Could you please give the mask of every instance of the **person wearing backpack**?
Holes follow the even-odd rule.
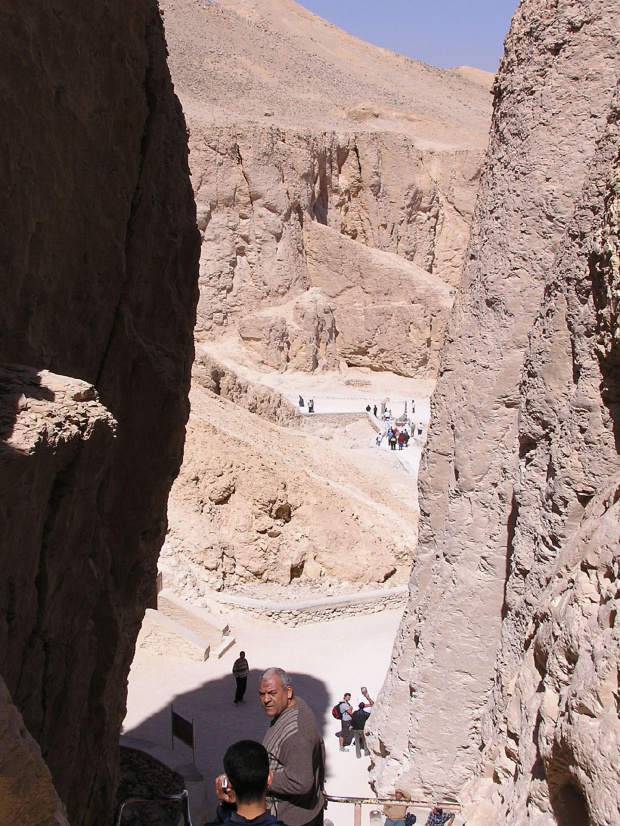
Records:
[[[346,692],[338,705],[341,723],[341,732],[338,734],[339,740],[340,751],[347,752],[352,739],[352,718],[353,710],[350,704],[351,694]]]

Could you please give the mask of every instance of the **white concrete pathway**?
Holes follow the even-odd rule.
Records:
[[[175,753],[170,752],[170,702],[183,715],[194,719],[197,731],[197,767],[205,779],[206,810],[212,817],[215,805],[211,779],[222,770],[222,756],[229,744],[241,738],[262,739],[268,723],[257,697],[258,675],[267,667],[276,665],[284,668],[293,675],[295,691],[311,705],[322,729],[327,751],[327,791],[332,794],[362,796],[371,794],[368,779],[369,758],[356,759],[354,747],[347,753],[340,752],[336,735],[340,723],[331,716],[331,709],[347,690],[356,698],[361,686],[366,684],[375,697],[381,687],[389,664],[393,642],[400,618],[401,611],[385,611],[376,614],[292,627],[280,627],[264,621],[233,614],[230,621],[238,644],[221,659],[198,663],[138,651],[130,674],[127,712],[123,732],[137,746],[146,742],[154,755],[177,766],[191,764],[191,753],[182,743],[175,743]],[[232,664],[241,649],[245,650],[251,669],[245,704],[236,707],[233,703],[235,683],[231,673]],[[327,813],[336,826],[353,826],[353,807],[342,804],[332,804]],[[193,817],[200,826],[202,789],[192,782],[189,790],[193,798]]]

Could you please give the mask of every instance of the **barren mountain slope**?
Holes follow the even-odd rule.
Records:
[[[374,432],[364,414],[343,419],[303,418],[274,392],[245,385],[243,398],[233,374],[199,357],[193,373],[192,406],[184,465],[171,493],[169,508],[170,528],[163,561],[169,582],[191,598],[204,595],[204,588],[253,587],[266,583],[287,585],[294,580],[315,590],[346,581],[354,588],[367,582],[397,585],[406,583],[417,530],[416,498],[411,480],[396,456],[374,448]],[[245,408],[261,411],[261,417]]]
[[[221,0],[177,0],[163,3],[173,78],[190,123],[192,172],[203,241],[197,335],[202,342],[214,339],[247,321],[256,330],[255,312],[300,300],[308,290],[318,287],[320,311],[313,320],[306,315],[303,335],[283,317],[278,320],[278,335],[263,325],[261,336],[253,341],[254,359],[286,369],[291,348],[301,370],[331,369],[337,360],[415,375],[434,374],[449,304],[436,305],[432,286],[420,278],[420,268],[453,286],[458,283],[488,130],[491,96],[476,72],[472,81],[464,70],[439,70],[366,44],[328,24],[290,0]],[[390,289],[390,267],[384,259],[368,256],[364,269],[370,280],[387,284],[379,303],[375,294],[364,297],[365,307],[382,306],[382,312],[368,312],[359,337],[337,336],[344,317],[321,287],[330,270],[319,273],[308,268],[307,253],[317,235],[308,229],[311,223],[321,224],[353,241],[398,257],[408,283],[403,293]],[[397,309],[390,335],[379,336],[390,303],[400,304],[412,290],[419,294],[413,307]],[[398,356],[410,328],[424,345],[415,364]],[[356,259],[355,246],[342,246],[339,267],[345,269]],[[336,241],[326,233],[321,241],[329,257]],[[315,358],[315,348],[324,351],[333,342],[333,358]],[[327,328],[320,321],[333,310],[334,320]]]
[[[191,122],[228,125],[264,120],[266,111],[279,127],[300,129],[347,130],[396,131],[414,136],[422,147],[425,138],[434,146],[477,147],[487,137],[491,98],[483,84],[491,75],[462,67],[454,70],[438,69],[366,43],[328,23],[291,0],[178,0],[163,3],[171,67],[177,93],[181,95]]]
[[[385,790],[397,783],[433,794],[461,794],[466,786],[468,824],[610,824],[616,822],[620,795],[620,724],[618,718],[618,423],[618,324],[616,295],[618,279],[618,115],[616,95],[620,76],[620,9],[615,1],[523,0],[515,16],[498,76],[491,139],[461,290],[449,330],[433,404],[433,422],[420,473],[420,539],[413,566],[410,601],[396,641],[391,669],[371,724],[379,787]]]

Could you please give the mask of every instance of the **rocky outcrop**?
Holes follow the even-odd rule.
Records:
[[[23,8],[1,3],[2,105],[3,186],[0,192],[2,270],[0,274],[1,451],[0,500],[3,570],[0,586],[0,673],[29,733],[37,741],[72,824],[108,824],[115,794],[119,731],[125,709],[126,679],[143,613],[154,594],[157,556],[165,533],[167,496],[182,456],[193,342],[199,240],[188,173],[185,125],[169,77],[161,22],[156,4],[148,0],[76,6],[69,3],[39,0]]]
[[[331,369],[340,358],[353,367],[364,363],[376,369],[394,369],[407,375],[433,375],[437,368],[450,286],[456,284],[464,253],[477,182],[480,155],[464,152],[436,152],[426,157],[407,136],[364,134],[348,136],[296,134],[272,128],[227,129],[205,135],[199,124],[192,129],[192,155],[199,225],[203,234],[197,338],[205,341],[237,327],[243,341],[263,341],[259,360],[278,369]],[[311,289],[324,311],[303,314],[304,324],[292,325],[285,317],[291,301],[302,308]],[[424,347],[424,357],[411,363],[402,358],[413,325]],[[346,279],[358,289],[353,306],[342,282]],[[357,341],[346,321],[365,331],[367,336]],[[264,315],[286,319],[275,327],[272,320],[265,329]],[[415,307],[404,314],[400,306],[414,302]]]
[[[515,16],[495,89],[496,102],[489,153],[460,294],[451,323],[433,406],[434,421],[422,467],[420,541],[413,568],[410,603],[396,641],[392,667],[372,722],[374,748],[381,757],[375,774],[381,788],[398,781],[430,793],[463,793],[468,823],[611,823],[618,806],[617,634],[614,602],[617,598],[617,406],[615,287],[617,280],[617,111],[613,102],[619,76],[618,39],[620,12],[611,1],[542,3],[524,0]]]
[[[460,72],[434,69],[365,44],[329,25],[290,0],[225,0],[214,5],[183,0],[164,5],[174,82],[189,117],[192,171],[202,245],[197,337],[203,344],[238,331],[250,357],[274,369],[331,370],[341,362],[422,377],[436,375],[450,287],[458,285],[487,137],[490,95],[481,83]],[[333,292],[346,272],[359,288],[351,307],[352,296]],[[316,94],[316,60],[321,55],[321,90]]]
[[[299,411],[279,394],[264,387],[244,380],[205,353],[199,347],[192,370],[193,383],[216,395],[226,399],[268,421],[283,425],[300,422],[301,417]]]
[[[505,821],[508,812],[523,820],[552,815],[559,824],[606,824],[614,821],[620,798],[620,721],[618,717],[618,666],[620,662],[620,633],[616,617],[620,607],[619,526],[620,458],[618,454],[618,321],[613,296],[620,285],[618,234],[620,162],[620,111],[615,98],[582,201],[561,245],[527,351],[519,417],[520,460],[514,495],[514,533],[510,547],[509,575],[505,591],[505,613],[493,696],[483,718],[483,767],[493,776],[495,789],[474,782],[465,797],[486,797],[496,819]],[[488,822],[483,808],[472,822]]]
[[[41,755],[41,750],[25,727],[21,716],[11,701],[9,693],[3,681],[0,678],[0,822],[7,825],[19,823],[24,826],[69,826],[65,810],[54,789],[50,772]]]
[[[199,363],[192,389],[192,412],[188,426],[188,448],[181,472],[172,489],[169,509],[170,527],[161,562],[166,571],[166,581],[191,601],[202,600],[209,590],[245,588],[244,593],[264,593],[264,586],[297,583],[327,594],[332,586],[347,583],[352,590],[365,583],[387,583],[391,586],[405,583],[415,540],[417,520],[406,472],[395,459],[392,480],[385,481],[376,474],[373,456],[374,433],[364,414],[356,417],[350,437],[346,423],[323,425],[324,431],[313,433],[298,418],[271,417],[286,427],[265,421],[266,416],[249,412],[256,404],[229,401],[221,383],[219,396],[201,386],[203,371]],[[361,441],[357,424],[361,425],[370,454],[355,457]]]

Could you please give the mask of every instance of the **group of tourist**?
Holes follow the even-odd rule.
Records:
[[[366,757],[370,755],[366,744],[365,733],[365,725],[374,704],[374,699],[366,687],[362,686],[358,697],[355,711],[351,704],[351,693],[345,693],[342,700],[335,706],[332,713],[341,721],[341,728],[337,735],[339,739],[340,752],[348,752],[351,742],[355,741],[356,757],[360,759],[363,751]]]
[[[325,746],[316,719],[306,702],[295,695],[290,677],[283,669],[272,667],[262,673],[258,686],[260,703],[270,721],[262,744],[252,740],[242,740],[230,745],[223,758],[224,773],[215,778],[215,790],[219,802],[214,822],[205,826],[325,826],[330,822],[324,819]],[[361,687],[357,708],[354,712],[347,692],[334,709],[338,708],[342,725],[338,736],[342,738],[341,749],[347,751],[346,743],[350,733],[355,738],[357,755],[369,754],[364,737],[364,727],[375,701],[365,687]],[[407,813],[409,795],[397,788],[393,794],[394,802],[384,808],[387,826],[409,826],[415,822],[415,815]],[[243,650],[232,667],[236,681],[235,706],[243,701],[250,669]],[[455,815],[435,805],[426,822],[427,826],[451,826]]]

